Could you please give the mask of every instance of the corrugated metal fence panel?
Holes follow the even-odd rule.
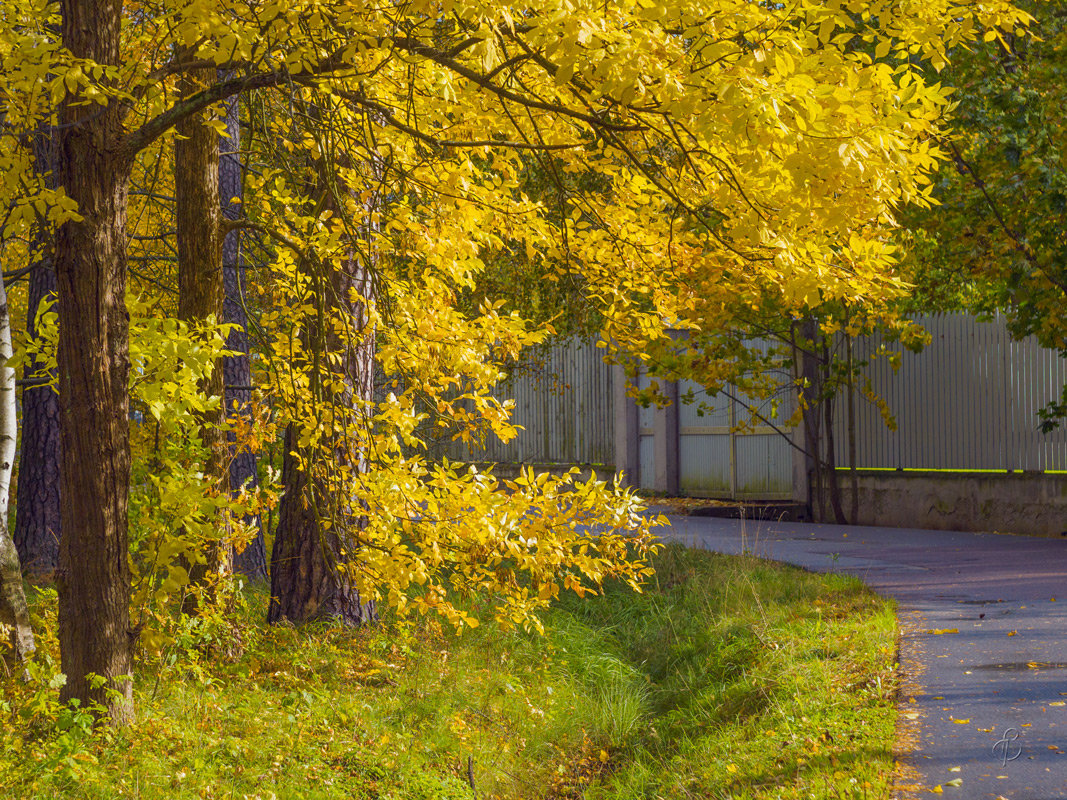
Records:
[[[738,394],[734,415],[736,423],[751,426],[735,434],[735,484],[733,496],[739,498],[781,499],[791,497],[793,492],[791,429],[784,427],[795,406],[791,375],[783,371],[778,377],[778,390],[770,398],[761,398]],[[763,349],[769,348],[772,343],[762,343]],[[753,409],[759,416],[754,416],[749,409]]]
[[[857,468],[973,470],[1067,470],[1067,430],[1044,434],[1039,431],[1037,410],[1059,397],[1067,377],[1067,370],[1057,352],[1040,347],[1032,337],[1021,341],[1012,341],[1002,317],[985,323],[965,314],[919,315],[913,318],[931,334],[932,341],[921,353],[903,353],[898,370],[894,371],[887,357],[876,355],[882,340],[879,335],[856,340],[855,357],[870,362],[864,372],[874,394],[885,400],[899,427],[891,432],[874,405],[857,397]],[[841,403],[836,417],[835,434],[839,465],[847,464],[847,420]],[[886,344],[890,350],[900,350],[898,345]]]
[[[516,401],[511,420],[523,428],[513,440],[505,444],[493,435],[481,446],[472,448],[458,442],[447,443],[442,450],[453,459],[507,463],[569,464],[595,464],[612,465],[614,461],[614,426],[611,367],[603,362],[603,351],[592,342],[569,340],[537,352],[528,364],[494,390],[494,397]]]
[[[679,485],[684,494],[729,494],[731,490],[731,402],[723,393],[711,397],[702,386],[689,381],[679,381],[678,392],[680,399],[692,393],[692,403],[679,402]]]
[[[783,374],[780,378],[781,389],[770,398],[748,397],[735,386],[730,385],[713,397],[700,384],[680,380],[678,388],[681,401],[679,408],[679,484],[683,493],[716,497],[775,499],[792,496],[792,454],[788,434],[783,424],[792,412],[793,395],[789,377]],[[751,340],[747,346],[768,354],[774,345],[771,341]],[[781,429],[781,433],[774,430],[767,421]],[[749,410],[754,409],[759,416],[753,416]],[[688,395],[690,402],[683,402]]]
[[[654,422],[655,412],[654,407],[642,407],[638,406],[638,485],[642,488],[651,489],[655,487]],[[642,372],[637,376],[636,389],[641,390],[648,389],[651,383],[648,375]]]

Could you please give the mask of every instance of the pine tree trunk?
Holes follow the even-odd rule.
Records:
[[[27,608],[18,556],[8,528],[9,493],[16,448],[17,425],[16,412],[16,386],[14,370],[5,365],[12,355],[10,312],[5,288],[0,280],[0,624],[5,634],[0,642],[0,658],[13,653],[17,662],[24,661],[34,649],[34,641]]]
[[[244,299],[245,277],[240,233],[232,230],[222,241],[222,264],[224,288],[223,321],[240,326],[229,333],[226,348],[239,354],[223,358],[223,371],[225,386],[226,412],[231,418],[238,416],[250,417],[251,384],[252,380],[247,329],[248,323]],[[239,96],[234,95],[226,103],[226,127],[229,138],[222,140],[219,162],[219,191],[223,216],[229,220],[237,220],[242,216],[240,201],[242,194],[242,166],[240,149]],[[267,575],[262,519],[257,515],[244,520],[245,524],[254,526],[257,534],[244,550],[234,555],[234,571],[252,579],[265,579]],[[231,435],[229,476],[231,489],[236,493],[243,487],[255,488],[258,484],[256,455],[246,448],[236,451]]]
[[[297,623],[326,618],[348,625],[360,625],[378,620],[375,604],[362,598],[348,575],[359,552],[354,537],[367,520],[348,498],[331,497],[330,487],[302,471],[295,456],[298,438],[293,424],[286,431],[282,478],[286,490],[281,502],[271,562],[271,599],[267,620],[273,623],[285,619]],[[333,453],[334,461],[358,474],[367,472],[366,456],[351,441],[360,441],[359,429],[369,423],[359,418],[354,399],[373,400],[375,338],[366,305],[373,302],[371,265],[365,262],[374,247],[370,235],[359,257],[355,246],[345,263],[332,269],[325,299],[336,313],[345,314],[349,339],[343,341],[335,335],[312,330],[306,341],[319,340],[319,345],[342,355],[345,391],[326,396],[336,413],[347,417],[355,436],[341,436]],[[329,464],[322,464],[322,451],[302,453],[314,469],[329,471]],[[372,205],[368,205],[364,230],[370,233]]]
[[[61,451],[60,440],[59,398],[54,388],[47,385],[26,385],[22,398],[22,441],[19,464],[14,540],[25,574],[44,578],[54,573],[58,566],[61,529],[59,492]],[[55,231],[41,223],[37,230],[33,248],[37,261],[30,275],[26,326],[29,340],[36,338],[36,318],[41,301],[55,294],[56,282],[54,263]],[[54,188],[57,168],[56,138],[42,129],[34,141],[35,168],[38,174],[46,176],[47,185]],[[24,378],[36,374],[39,367],[34,358],[24,367]]]
[[[284,619],[296,623],[327,619],[344,625],[357,626],[378,620],[375,603],[364,601],[345,572],[348,557],[344,550],[348,537],[338,533],[336,525],[324,530],[320,515],[324,510],[309,497],[311,488],[306,473],[299,467],[295,456],[296,438],[294,428],[291,424],[286,431],[282,478],[286,490],[279,507],[279,519],[271,559],[271,597],[267,622],[276,623]],[[320,496],[324,486],[318,485],[316,494]]]
[[[128,162],[118,149],[121,133],[120,107],[77,103],[77,98],[66,98],[60,108],[59,181],[77,205],[82,222],[67,221],[58,229],[55,260],[60,319],[58,358],[62,458],[60,493],[62,499],[59,586],[59,636],[62,669],[67,678],[60,699],[99,703],[117,725],[132,718],[131,644],[127,512],[130,465],[128,417],[129,320],[125,302]],[[62,7],[62,40],[75,58],[87,58],[106,65],[118,65],[123,14],[121,0],[64,0]]]
[[[222,320],[223,287],[221,253],[221,208],[219,198],[219,138],[217,133],[205,124],[210,120],[210,109],[184,117],[176,126],[175,157],[174,161],[179,290],[178,317],[186,322],[199,323],[210,317]],[[224,411],[221,407],[204,413],[201,420],[200,437],[207,452],[203,475],[218,492],[229,492],[229,447],[222,426]],[[206,563],[198,563],[189,571],[194,583],[202,583],[209,573],[218,574],[229,571],[231,560],[226,534],[227,520],[222,514],[216,523],[223,538],[207,547]],[[216,70],[210,68],[188,71],[178,84],[184,98],[204,89],[215,80]],[[218,364],[202,381],[200,389],[207,396],[224,397],[224,381],[222,365]],[[194,610],[193,594],[186,610]]]

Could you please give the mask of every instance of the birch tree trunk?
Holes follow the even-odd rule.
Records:
[[[8,528],[9,495],[16,448],[17,427],[16,410],[16,383],[14,370],[6,365],[12,356],[12,344],[9,307],[5,288],[0,280],[0,634],[17,661],[24,661],[35,648],[24,591],[18,554]],[[4,648],[0,653],[6,656],[10,650]]]

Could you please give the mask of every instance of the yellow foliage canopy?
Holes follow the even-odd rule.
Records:
[[[332,458],[327,478],[336,499],[322,502],[323,519],[366,515],[350,559],[362,589],[403,607],[416,604],[470,623],[447,599],[453,591],[490,594],[500,620],[522,623],[558,591],[613,576],[639,580],[650,539],[631,498],[616,487],[523,476],[500,492],[493,478],[427,462],[418,431],[430,407],[456,436],[511,435],[506,407],[487,395],[502,362],[542,335],[493,302],[471,312],[460,301],[492,260],[517,259],[542,265],[545,282],[576,274],[604,318],[603,339],[613,350],[660,362],[673,357],[669,329],[691,331],[694,357],[674,367],[700,379],[699,339],[733,325],[740,310],[772,305],[786,315],[823,302],[878,303],[902,290],[888,237],[901,204],[929,202],[929,178],[941,155],[933,143],[950,100],[931,76],[953,49],[999,28],[1024,27],[1028,17],[1001,0],[808,0],[787,4],[726,0],[529,0],[415,0],[400,3],[210,0],[129,4],[123,20],[124,58],[117,66],[88,63],[62,52],[46,22],[55,9],[40,0],[4,0],[0,36],[4,115],[0,138],[5,239],[22,238],[39,213],[58,223],[74,214],[61,192],[47,193],[32,172],[27,139],[63,95],[125,108],[125,136],[109,145],[146,164],[178,118],[240,92],[257,93],[252,113],[262,134],[243,203],[249,223],[270,240],[273,260],[259,284],[263,346],[283,420],[298,425],[300,452],[335,451],[340,440],[374,467]],[[344,350],[375,332],[379,368],[396,381],[386,399],[353,398],[346,386]],[[356,326],[323,297],[329,271],[354,258],[375,276],[375,295],[343,299],[366,308],[367,319]],[[178,102],[173,82],[185,69],[218,65],[219,83]],[[327,212],[314,185],[325,163],[345,200]],[[327,332],[316,350],[300,334],[312,328]],[[590,538],[584,526],[602,526],[607,535]]]

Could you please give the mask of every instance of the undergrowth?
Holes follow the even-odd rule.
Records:
[[[138,722],[120,731],[94,731],[90,713],[56,703],[55,594],[41,589],[33,597],[39,651],[27,680],[18,675],[4,677],[0,699],[0,796],[24,798],[353,798],[360,800],[507,798],[886,798],[892,765],[894,620],[890,607],[845,575],[818,576],[756,559],[709,555],[669,546],[657,557],[657,576],[641,595],[610,585],[600,597],[563,599],[545,617],[545,636],[481,627],[456,636],[429,620],[414,625],[388,621],[372,629],[263,627],[265,592],[249,589],[233,623],[188,623],[173,648],[137,670]]]

